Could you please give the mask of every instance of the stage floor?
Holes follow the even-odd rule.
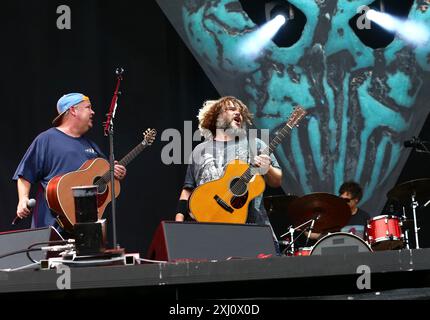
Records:
[[[286,257],[275,257],[263,259],[235,259],[220,261],[178,262],[172,263],[148,263],[129,265],[120,265],[81,267],[70,267],[70,277],[65,280],[66,272],[53,269],[26,270],[10,272],[0,272],[0,293],[38,293],[59,298],[71,294],[100,296],[128,292],[153,298],[162,297],[166,299],[262,299],[272,298],[285,299],[327,298],[352,299],[361,298],[369,299],[373,298],[380,299],[389,294],[391,300],[397,294],[404,299],[407,292],[419,298],[430,298],[430,253],[430,248],[417,250],[403,250],[324,256]],[[71,289],[58,289],[69,284]]]

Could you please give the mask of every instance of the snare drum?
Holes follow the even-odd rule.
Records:
[[[402,224],[400,218],[395,216],[387,215],[380,215],[382,216],[377,216],[369,220],[368,222],[366,231],[367,239],[373,250],[389,250],[400,249],[404,247],[404,235],[401,228]]]

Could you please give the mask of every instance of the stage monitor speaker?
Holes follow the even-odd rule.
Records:
[[[0,256],[17,251],[26,249],[35,243],[52,241],[63,240],[60,234],[52,227],[47,227],[43,228],[13,231],[0,233]],[[16,268],[31,264],[32,262],[28,257],[24,251],[23,253],[15,254],[0,258],[0,269]],[[47,253],[48,252],[36,251],[28,253],[33,260],[38,261],[48,258]],[[50,245],[47,243],[42,245],[34,246],[36,248]]]
[[[156,231],[148,252],[148,259],[164,261],[193,260],[218,260],[230,258],[256,258],[259,254],[272,255],[276,255],[276,251],[272,231],[269,226],[246,224],[201,223],[193,222],[176,222],[162,221]]]

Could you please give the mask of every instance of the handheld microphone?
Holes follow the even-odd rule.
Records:
[[[27,208],[30,210],[35,207],[36,203],[36,200],[34,199],[29,199],[27,202]],[[24,219],[17,216],[16,216],[12,222],[11,225],[16,225],[20,223],[20,222]]]

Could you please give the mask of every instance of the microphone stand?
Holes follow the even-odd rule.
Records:
[[[404,143],[405,147],[412,147],[414,151],[415,151],[418,153],[423,153],[430,154],[430,151],[428,147],[426,146],[430,143],[427,141],[423,141],[416,137],[413,137],[412,140],[406,141]]]
[[[116,205],[115,190],[114,163],[115,159],[114,154],[114,125],[113,121],[115,117],[116,110],[118,97],[121,93],[119,90],[121,81],[123,80],[122,74],[124,73],[124,68],[117,68],[115,72],[117,79],[116,87],[114,93],[111,103],[109,111],[107,115],[107,119],[105,123],[104,130],[104,135],[109,137],[109,141],[110,153],[109,157],[110,171],[111,193],[112,222],[113,228],[113,249],[119,249],[119,245],[117,244],[116,223]]]
[[[316,219],[312,219],[311,225],[309,229],[306,241],[306,243],[305,247],[307,247],[310,239],[310,237],[313,231],[314,226]]]
[[[295,242],[301,235],[305,231],[302,231],[302,232],[298,237],[294,238],[294,234],[295,230],[299,229],[311,223],[312,225],[311,229],[312,228],[313,230],[313,225],[315,221],[315,219],[311,219],[300,225],[294,228],[291,226],[289,227],[289,231],[281,235],[280,238],[282,238],[288,234],[290,234],[291,240],[290,238],[290,243],[286,248],[284,251],[284,252],[288,250],[293,254],[294,254],[294,250]]]
[[[415,151],[419,153],[423,153],[430,154],[430,150],[427,147],[424,141],[421,141],[420,143],[420,147],[422,148],[416,148],[415,146]]]

